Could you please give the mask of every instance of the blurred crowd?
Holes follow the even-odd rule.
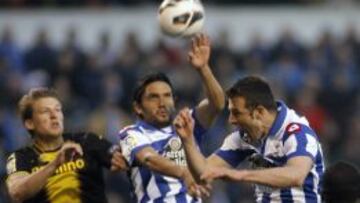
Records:
[[[16,113],[16,104],[20,97],[32,87],[45,86],[54,87],[58,92],[64,105],[66,130],[84,130],[97,132],[115,143],[118,130],[134,121],[134,116],[131,112],[131,94],[137,80],[147,73],[157,71],[162,71],[168,74],[174,83],[179,108],[188,105],[195,105],[204,95],[199,77],[187,62],[188,41],[172,45],[161,38],[151,47],[146,48],[139,43],[138,33],[130,32],[124,37],[121,46],[113,46],[109,32],[99,33],[97,49],[89,50],[78,44],[77,32],[74,27],[64,31],[65,39],[61,46],[53,46],[46,29],[39,30],[31,46],[20,47],[10,25],[0,28],[0,173],[3,179],[5,175],[6,156],[12,151],[29,143],[29,137]],[[265,43],[260,33],[252,36],[249,47],[245,49],[233,49],[229,35],[224,29],[212,42],[211,68],[222,85],[226,90],[238,77],[250,74],[263,75],[271,84],[278,99],[284,100],[291,106],[307,117],[313,127],[320,137],[327,163],[331,163],[339,159],[348,161],[358,166],[360,165],[360,96],[359,92],[360,74],[360,43],[357,32],[354,27],[349,27],[340,37],[325,29],[316,42],[309,44],[300,42],[290,28],[284,30],[277,40],[270,43]],[[243,185],[233,187],[229,184],[218,185],[212,202],[244,202],[253,199],[251,189]],[[129,188],[124,174],[109,174],[109,198],[118,202],[120,198],[125,202],[129,201]],[[225,112],[208,133],[209,138],[202,147],[205,153],[209,154],[219,145],[230,128],[225,129],[227,112]],[[2,181],[2,194],[0,202],[7,202],[4,195],[4,186]]]

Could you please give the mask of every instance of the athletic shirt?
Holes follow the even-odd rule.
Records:
[[[306,156],[311,158],[313,162],[311,170],[306,177],[302,187],[294,187],[281,189],[263,185],[255,184],[255,188],[256,202],[261,203],[321,203],[321,193],[322,177],[324,170],[324,166],[322,150],[317,136],[310,127],[306,118],[297,115],[295,111],[289,108],[282,102],[277,102],[278,108],[277,107],[278,114],[267,136],[255,144],[250,144],[249,135],[240,129],[230,134],[225,140],[222,146],[214,153],[232,166],[237,167],[239,163],[246,159],[250,162],[253,168],[257,169],[284,166],[289,159],[299,156]]]
[[[106,203],[104,179],[103,176],[103,167],[110,168],[111,162],[111,157],[110,153],[112,144],[107,141],[92,133],[78,133],[74,134],[63,134],[64,141],[71,141],[80,144],[83,150],[83,156],[76,158],[72,161],[67,162],[56,169],[55,173],[48,178],[44,187],[36,194],[32,197],[24,201],[24,203]],[[59,149],[52,151],[42,151],[34,145],[30,145],[16,151],[9,156],[7,163],[7,170],[8,176],[17,173],[31,174],[39,170],[55,159],[58,153]]]
[[[182,180],[160,174],[150,170],[145,166],[140,165],[135,158],[136,153],[145,147],[151,147],[160,155],[172,161],[179,166],[187,166],[186,162],[185,153],[180,139],[176,133],[172,125],[159,129],[139,119],[134,125],[128,126],[119,131],[119,135],[122,152],[129,165],[131,168],[128,174],[132,184],[133,190],[135,194],[137,202],[157,202],[176,203],[201,202],[201,200],[193,198],[187,194],[186,186]],[[194,135],[198,144],[200,142],[205,130],[198,122],[193,111],[192,116],[195,121]]]

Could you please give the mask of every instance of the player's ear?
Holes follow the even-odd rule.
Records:
[[[34,124],[32,120],[30,119],[26,119],[24,122],[25,128],[28,130],[34,130]]]
[[[255,108],[254,109],[252,112],[252,117],[255,119],[260,120],[263,116],[265,112],[266,109],[262,106],[260,106],[262,105],[258,106]]]
[[[261,115],[261,110],[260,106],[258,106],[254,108],[251,112],[251,118],[254,119],[259,120],[261,116],[260,113]]]
[[[133,102],[132,107],[133,105],[133,109],[134,111],[137,116],[142,117],[143,113],[143,111],[141,107],[137,102]]]

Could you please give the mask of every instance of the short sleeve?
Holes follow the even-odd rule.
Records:
[[[308,156],[314,161],[319,149],[319,144],[315,134],[312,130],[308,130],[307,127],[302,126],[297,124],[292,124],[295,125],[299,125],[295,127],[299,127],[299,129],[293,132],[288,133],[288,136],[285,137],[284,142],[284,152],[288,160],[289,159],[298,156]]]
[[[112,144],[107,140],[103,138],[103,137],[93,133],[86,133],[84,137],[84,142],[82,142],[83,148],[90,152],[99,162],[102,165],[108,168],[110,168],[111,164],[111,159],[112,155],[111,154],[111,150]]]
[[[16,153],[13,153],[8,157],[6,167],[7,175],[8,177],[13,174],[18,173],[29,173],[31,172],[30,169],[31,168],[28,163],[28,161],[23,153],[19,152],[14,152]]]
[[[218,156],[228,163],[230,166],[234,167],[238,166],[244,159],[248,157],[254,153],[256,153],[256,150],[250,145],[244,142],[240,137],[239,132],[235,132],[227,136],[222,145],[215,153]]]
[[[120,144],[122,151],[123,155],[130,166],[132,166],[135,158],[136,153],[145,147],[146,147],[151,145],[151,141],[146,136],[145,137],[141,131],[134,129],[130,129],[122,132],[120,130],[119,138],[120,136]]]
[[[202,138],[203,140],[204,135],[207,131],[201,124],[196,116],[195,109],[192,109],[191,112],[192,117],[194,120],[194,129],[193,134],[194,132],[195,139],[198,145],[200,145],[202,142]]]

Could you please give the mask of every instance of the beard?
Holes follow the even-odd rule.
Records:
[[[173,107],[166,107],[156,110],[152,117],[144,120],[149,123],[158,128],[162,128],[171,125],[172,121],[176,114],[175,113],[175,108]],[[162,113],[166,115],[161,115]]]
[[[159,127],[165,127],[171,124],[173,120],[173,119],[175,116],[175,108],[173,107],[167,107],[169,108],[165,108],[165,110],[168,116],[168,119],[165,120],[161,119],[156,119],[156,125]]]

